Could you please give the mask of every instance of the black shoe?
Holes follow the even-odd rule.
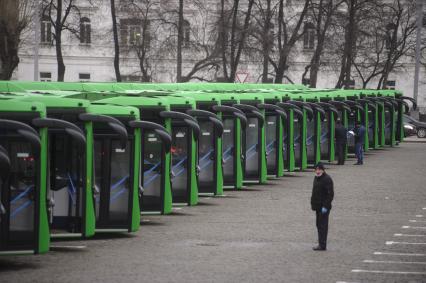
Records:
[[[327,249],[320,246],[317,246],[312,248],[314,249],[312,250],[317,251],[324,251]]]
[[[358,162],[353,165],[362,165],[362,163],[358,163]]]

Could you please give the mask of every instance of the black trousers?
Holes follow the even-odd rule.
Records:
[[[345,159],[345,144],[343,143],[336,143],[336,150],[338,158],[338,165],[344,165]]]
[[[324,214],[320,211],[322,210],[317,210],[316,213],[316,223],[318,234],[318,238],[319,246],[324,249],[326,249],[327,245],[328,225],[329,219],[329,215],[330,211]]]

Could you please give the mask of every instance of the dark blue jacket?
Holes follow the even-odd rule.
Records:
[[[366,131],[365,127],[362,125],[358,126],[360,127],[355,127],[354,131],[355,135],[355,143],[358,144],[364,144],[364,140]]]

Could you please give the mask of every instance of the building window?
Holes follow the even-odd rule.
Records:
[[[79,81],[84,82],[90,81],[90,73],[79,73]]]
[[[315,38],[316,34],[315,33],[315,26],[311,23],[305,23],[304,28],[303,46],[305,50],[306,49],[311,50],[315,48]]]
[[[51,72],[40,72],[40,81],[45,82],[50,82],[52,81],[52,77]]]
[[[82,17],[80,21],[80,43],[83,44],[90,44],[91,42],[91,24],[90,19],[86,18],[88,17]]]
[[[51,18],[45,15],[41,18],[41,24],[40,33],[41,31],[40,38],[40,42],[44,44],[51,44],[52,42],[52,31],[51,33],[52,25],[50,19]]]
[[[121,45],[126,46],[142,45],[148,49],[150,45],[150,37],[148,32],[149,28],[149,23],[143,21],[139,19],[121,19],[120,22],[120,27]],[[147,29],[144,34],[144,28]]]
[[[183,25],[183,46],[185,47],[189,47],[190,45],[190,23],[186,20],[184,20]]]
[[[395,89],[396,85],[396,81],[394,80],[388,80],[386,83],[386,89],[396,90]]]

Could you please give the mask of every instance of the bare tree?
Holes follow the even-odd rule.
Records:
[[[184,37],[183,32],[184,32],[183,28],[184,22],[184,0],[179,0],[178,11],[177,33],[177,74],[176,81],[181,83],[182,79],[182,52]]]
[[[221,0],[219,12],[219,30],[218,43],[220,47],[221,54],[223,75],[226,81],[234,83],[242,54],[246,46],[246,38],[248,36],[254,0],[249,0],[246,2],[242,3],[238,0],[229,1]],[[227,9],[229,5],[231,9]]]
[[[316,43],[314,51],[309,64],[305,67],[305,71],[302,76],[302,82],[308,72],[309,74],[309,81],[310,87],[315,88],[317,84],[318,77],[318,73],[321,65],[321,58],[323,54],[326,40],[327,39],[333,40],[330,34],[330,27],[332,26],[335,15],[337,11],[344,1],[341,0],[311,0],[311,3],[309,11],[310,17],[315,27],[315,31]]]
[[[378,27],[378,24],[371,21],[371,25],[376,29],[368,36],[359,36],[359,47],[357,53],[357,57],[355,61],[354,59],[353,65],[358,75],[362,82],[363,88],[367,88],[368,84],[375,78],[380,75],[383,66],[383,55],[385,51],[386,45],[383,39],[383,35]]]
[[[303,5],[301,10],[298,12],[291,11],[290,7],[282,0],[280,0],[278,10],[278,33],[276,38],[277,44],[276,43],[278,56],[277,60],[271,59],[270,62],[275,70],[275,83],[282,83],[285,73],[288,68],[288,62],[289,56],[296,43],[303,35],[303,29],[301,29],[310,4],[310,0],[303,0],[303,2],[297,5]]]
[[[159,17],[161,22],[162,30],[165,35],[161,41],[162,53],[168,53],[176,56],[176,82],[186,82],[195,79],[204,81],[209,80],[199,73],[213,69],[216,70],[220,67],[218,58],[219,50],[215,44],[216,40],[214,27],[212,28],[214,21],[213,13],[209,7],[209,1],[195,0],[190,3],[196,12],[185,13],[185,2],[180,0],[177,9],[168,1],[162,1],[161,10]],[[184,69],[189,70],[184,74]]]
[[[274,46],[274,27],[273,22],[275,14],[276,13],[278,4],[277,1],[269,0],[256,0],[254,4],[253,21],[251,28],[249,43],[246,49],[252,50],[256,53],[261,55],[262,61],[262,69],[261,80],[263,84],[269,82],[268,76],[269,74],[269,63]],[[250,38],[253,38],[253,42],[251,42]]]
[[[160,11],[158,8],[161,2],[157,0],[136,0],[132,1],[121,1],[120,8],[128,17],[120,19],[120,25],[122,52],[128,54],[136,55],[138,59],[138,63],[141,76],[141,81],[146,82],[150,82],[152,79],[152,65],[157,53],[154,52],[155,48],[151,47],[160,39],[156,36],[160,31]]]
[[[28,26],[31,21],[32,12],[34,7],[30,1],[26,0],[1,0],[0,3],[0,80],[10,80],[11,77],[15,69],[19,63],[19,58],[18,53],[21,40],[21,34]]]
[[[117,24],[116,9],[115,0],[110,0],[110,5],[112,21],[113,38],[114,44],[114,68],[117,82],[121,82],[120,63],[120,52],[119,41],[118,37]]]
[[[367,88],[368,84],[374,79],[378,77],[383,71],[384,64],[388,44],[389,46],[388,34],[386,26],[390,23],[389,14],[384,10],[385,6],[378,2],[376,6],[371,6],[363,15],[363,21],[357,24],[359,30],[356,45],[356,56],[353,61],[352,64],[355,69],[358,76],[362,82],[363,88]]]
[[[345,7],[345,11],[339,13],[338,16],[340,19],[341,28],[343,29],[344,39],[341,49],[341,55],[340,70],[337,83],[336,84],[336,88],[349,88],[352,77],[352,71],[353,63],[356,57],[358,37],[360,33],[360,24],[365,20],[365,16],[369,17],[369,11],[378,5],[381,5],[379,0],[370,1],[372,0],[344,0]]]
[[[391,16],[390,21],[386,26],[386,39],[388,43],[387,54],[377,87],[378,89],[387,87],[387,82],[389,75],[395,68],[401,58],[414,50],[415,46],[415,35],[416,27],[415,16],[416,10],[415,12],[416,5],[414,0],[409,0],[402,2],[402,0],[394,0],[392,4],[387,5],[386,8]]]
[[[43,16],[47,16],[50,20],[54,30],[53,35],[55,46],[56,55],[57,63],[57,81],[64,81],[64,77],[66,68],[64,62],[62,48],[62,39],[63,31],[67,31],[79,38],[79,29],[81,16],[79,7],[76,4],[76,0],[42,0],[43,12],[42,11]],[[87,3],[92,3],[88,0]]]
[[[209,79],[199,73],[206,72],[217,71],[220,67],[220,47],[216,44],[217,40],[217,34],[211,26],[216,23],[214,13],[204,1],[194,1],[193,5],[197,8],[198,16],[192,17],[192,23],[189,29],[187,25],[184,36],[184,45],[189,53],[194,55],[194,58],[187,58],[186,66],[189,66],[187,73],[183,74],[181,78],[181,82],[186,82],[192,80],[209,81]]]
[[[364,89],[374,79],[378,80],[378,89],[387,87],[387,82],[390,72],[403,68],[403,56],[409,56],[414,50],[415,38],[415,5],[414,1],[405,1],[395,0],[391,2],[379,2],[374,7],[370,6],[369,10],[363,13],[364,20],[359,23],[359,33],[356,44],[357,48],[356,55],[352,63],[359,77],[362,81]]]

